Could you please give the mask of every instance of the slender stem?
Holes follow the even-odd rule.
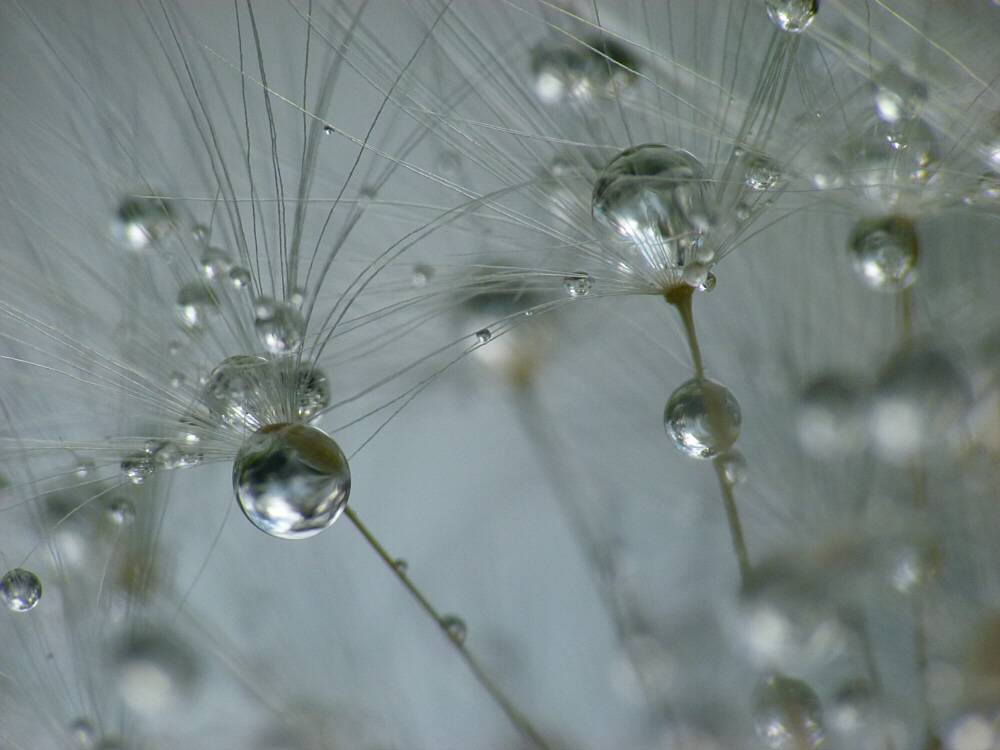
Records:
[[[432,617],[462,657],[475,677],[519,731],[540,750],[552,750],[523,714],[518,710],[481,666],[478,661],[465,646],[460,637],[451,631],[447,619],[440,614],[410,579],[406,572],[396,565],[395,560],[378,541],[350,507],[345,507],[344,513],[361,533],[364,538],[403,584],[428,615]]]
[[[712,461],[718,480],[725,508],[734,551],[738,564],[742,583],[745,585],[753,572],[739,514],[734,495],[732,482],[726,476],[725,458],[717,455]],[[663,294],[665,300],[677,310],[682,320],[696,378],[706,380],[703,361],[694,321],[692,301],[694,289],[686,285],[681,285]],[[717,425],[724,419],[722,405],[716,398],[708,398],[709,420]]]
[[[904,344],[912,340],[913,336],[913,312],[914,302],[912,290],[908,288],[902,290],[899,296],[900,302],[900,318],[902,339]]]

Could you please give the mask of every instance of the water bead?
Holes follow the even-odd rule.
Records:
[[[805,30],[812,22],[818,12],[819,0],[765,0],[765,5],[768,16],[777,27],[789,33],[799,33]]]
[[[467,634],[467,628],[466,624],[462,619],[455,615],[446,615],[442,617],[441,625],[450,638],[457,643],[461,644],[465,641]]]
[[[295,353],[302,348],[306,324],[301,314],[293,305],[264,298],[255,302],[255,329],[260,341],[268,352],[278,355]]]
[[[83,750],[90,750],[95,747],[97,735],[91,722],[86,717],[79,717],[69,724],[68,730],[70,734],[77,746]]]
[[[228,253],[218,248],[210,248],[206,249],[202,255],[200,262],[200,266],[202,273],[206,279],[213,280],[217,280],[222,278],[229,274],[232,268],[232,260]]]
[[[492,338],[492,334],[490,330],[485,328],[476,332],[475,336],[477,343],[481,345],[489,342]]]
[[[109,506],[108,511],[108,515],[112,523],[120,527],[128,526],[135,520],[136,514],[135,506],[128,500],[119,498],[112,501]]]
[[[165,198],[137,196],[125,198],[119,205],[111,225],[112,236],[121,246],[134,251],[143,251],[152,244],[165,238],[174,228],[176,221],[174,208]]]
[[[308,367],[299,367],[294,372],[282,375],[283,389],[290,389],[294,394],[294,409],[295,415],[299,420],[307,422],[317,418],[320,414],[330,403],[331,392],[328,379],[320,369]]]
[[[717,283],[717,279],[715,275],[711,273],[708,273],[704,281],[697,287],[699,291],[708,292],[713,291]]]
[[[592,291],[594,284],[594,280],[590,275],[585,272],[579,272],[566,276],[563,280],[563,285],[566,292],[570,297],[577,298],[586,296]]]
[[[747,162],[745,170],[745,184],[751,189],[757,191],[764,191],[774,186],[781,179],[781,171],[777,164],[764,155],[753,155]]]
[[[155,458],[153,454],[147,451],[129,453],[122,460],[120,466],[121,470],[132,483],[138,485],[144,483],[148,478],[152,476],[155,470]]]
[[[249,287],[252,281],[252,277],[249,271],[245,268],[238,266],[233,266],[229,273],[229,281],[234,288],[241,290]]]
[[[868,392],[862,386],[845,377],[834,374],[825,374],[816,378],[806,385],[799,397],[796,409],[796,425],[799,441],[806,452],[819,458],[848,454],[861,448],[866,440],[868,401]]]
[[[246,440],[237,455],[233,469],[233,486],[239,504],[245,515],[254,525],[269,535],[286,539],[303,539],[314,535],[332,525],[340,515],[349,497],[351,479],[347,458],[333,439],[317,428],[302,424],[279,424],[264,426]]]
[[[329,135],[330,135],[336,132],[332,125],[326,124],[323,126],[324,134]]]
[[[731,449],[718,456],[718,460],[722,462],[723,474],[726,482],[732,485],[742,484],[746,480],[747,472],[747,464],[746,460],[740,452],[734,449]]]
[[[407,575],[409,568],[408,562],[404,559],[400,558],[393,561],[393,566],[396,571],[402,575]]]
[[[555,105],[565,103],[584,104],[602,100],[612,100],[625,89],[631,87],[637,80],[635,59],[624,46],[612,40],[600,38],[587,43],[559,41],[543,43],[535,47],[531,56],[531,72],[534,92],[539,101],[547,105]]]
[[[710,230],[714,221],[716,198],[711,176],[702,164],[688,152],[660,144],[646,144],[627,149],[611,160],[597,178],[592,195],[592,214],[595,221],[632,243],[646,266],[656,271],[676,272],[690,262],[702,243],[704,234]]]
[[[752,712],[757,733],[772,750],[809,750],[820,744],[824,738],[821,704],[816,694],[808,684],[800,680],[778,674],[760,684],[755,691],[752,704]]]
[[[130,637],[118,647],[116,657],[117,687],[123,701],[130,710],[145,717],[153,717],[173,708],[192,691],[196,682],[198,671],[196,659],[187,648],[170,636],[162,633],[144,633],[140,631]]]
[[[426,286],[429,281],[433,278],[434,270],[431,266],[424,264],[416,264],[413,269],[412,279],[411,283],[414,288],[422,288]]]
[[[705,379],[693,378],[682,385],[669,397],[664,414],[664,422],[667,433],[674,445],[686,455],[697,458],[711,458],[729,449],[735,442],[740,432],[742,418],[739,404],[734,395],[722,385]]]
[[[940,151],[935,134],[923,120],[915,118],[894,123],[885,123],[877,120],[862,131],[861,135],[848,144],[843,154],[841,167],[844,175],[852,185],[860,189],[863,197],[884,207],[891,207],[907,197],[918,196],[934,175],[940,159]]]
[[[177,307],[182,323],[187,327],[195,330],[204,328],[213,316],[218,312],[219,304],[218,299],[212,289],[202,283],[194,283],[183,286],[178,293]]]
[[[889,361],[880,374],[876,385],[870,420],[870,429],[875,446],[884,459],[895,462],[902,462],[912,458],[923,450],[943,447],[960,436],[962,424],[971,404],[971,387],[965,374],[945,355],[933,349],[914,347],[902,351]]]
[[[231,426],[256,430],[262,425],[262,415],[268,412],[265,382],[268,372],[268,361],[263,357],[248,355],[239,355],[226,359],[212,371],[201,395],[201,400],[213,415]]]
[[[912,220],[900,217],[888,217],[877,219],[863,219],[854,226],[848,241],[848,247],[854,271],[867,286],[878,291],[893,292],[906,288],[916,280],[920,246],[919,238]]]
[[[927,84],[910,75],[894,65],[889,65],[880,72],[874,81],[875,87],[874,97],[876,112],[881,120],[889,124],[916,117],[928,98],[928,89]]]
[[[682,275],[683,282],[694,288],[698,288],[707,283],[709,273],[708,266],[696,262],[691,263],[684,267]]]
[[[31,571],[20,568],[13,568],[0,581],[0,596],[9,609],[16,612],[24,612],[33,609],[41,599],[43,591],[41,582],[38,576]]]

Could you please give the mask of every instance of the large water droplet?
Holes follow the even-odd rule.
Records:
[[[592,213],[594,220],[629,242],[638,257],[631,261],[660,274],[664,269],[673,276],[694,259],[706,233],[711,229],[715,213],[715,191],[711,176],[702,164],[689,152],[657,144],[646,144],[627,149],[611,160],[597,178],[592,195]]]
[[[333,439],[317,428],[301,424],[278,424],[264,426],[246,440],[234,461],[233,484],[237,499],[244,513],[253,524],[272,536],[288,539],[302,539],[318,533],[333,524],[342,511],[348,499],[351,481],[347,458]]]
[[[804,31],[812,22],[818,12],[819,0],[765,0],[765,5],[768,16],[777,27],[789,33],[798,33]]]
[[[17,612],[23,612],[33,609],[41,599],[42,593],[42,585],[38,576],[30,570],[19,568],[14,568],[7,573],[0,582],[0,597],[11,610]]]
[[[853,270],[868,287],[881,291],[892,292],[906,288],[916,280],[919,255],[919,240],[913,221],[902,217],[889,217],[880,219],[865,219],[858,222],[853,229],[848,242],[848,249],[851,255]]]
[[[143,251],[152,244],[165,238],[174,228],[176,221],[175,211],[169,201],[163,198],[138,196],[125,198],[119,205],[111,226],[112,237],[122,246],[133,251]]]
[[[624,46],[610,39],[601,38],[585,43],[562,41],[541,44],[532,51],[531,70],[535,95],[543,104],[550,105],[565,103],[583,104],[601,100],[611,100],[635,83],[637,79],[635,59]]]
[[[686,455],[697,458],[710,458],[729,449],[739,436],[742,420],[740,406],[734,395],[725,387],[715,382],[699,378],[692,378],[674,391],[667,403],[664,415],[664,422],[667,433],[674,445]]]
[[[773,750],[808,750],[817,746],[824,739],[821,705],[818,697],[808,684],[803,681],[777,674],[758,686],[754,694],[752,711],[758,736]]]
[[[854,186],[860,189],[863,197],[882,207],[888,208],[911,196],[918,195],[932,179],[940,159],[937,139],[930,127],[921,119],[915,118],[894,123],[874,122],[859,137],[848,144],[843,154],[842,166],[844,176]]]
[[[292,305],[268,299],[260,299],[255,305],[255,329],[260,340],[267,351],[273,354],[290,354],[298,351],[302,348],[306,324],[300,312]]]

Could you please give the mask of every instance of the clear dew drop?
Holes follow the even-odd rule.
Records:
[[[433,267],[425,264],[418,264],[414,266],[411,282],[414,288],[424,288],[433,277],[434,273]]]
[[[818,377],[807,384],[800,394],[796,408],[796,425],[799,442],[805,451],[816,458],[827,458],[845,455],[858,451],[866,444],[866,422],[869,394],[863,386],[843,376],[835,374],[826,374]]]
[[[209,226],[202,224],[195,224],[191,230],[191,235],[195,242],[205,245],[209,242],[211,235],[211,229]]]
[[[194,283],[183,286],[178,293],[177,308],[181,321],[185,327],[194,330],[200,330],[207,326],[210,321],[218,311],[219,307],[218,299],[211,288],[201,283]]]
[[[766,11],[771,20],[778,28],[790,33],[799,33],[805,30],[813,21],[818,11],[819,0],[765,0]]]
[[[171,635],[162,633],[137,632],[126,639],[118,648],[116,655],[116,678],[118,691],[125,705],[133,712],[147,718],[155,717],[175,707],[184,699],[190,696],[196,684],[198,675],[198,665],[194,655]]]
[[[940,150],[937,138],[927,123],[918,118],[887,123],[876,120],[845,148],[839,168],[844,178],[861,192],[862,196],[880,206],[890,207],[911,196],[918,196],[933,178],[940,160]]]
[[[579,272],[566,276],[563,280],[563,288],[570,297],[575,298],[586,296],[591,292],[594,286],[594,280],[587,272]]]
[[[201,271],[204,277],[209,280],[216,280],[221,279],[228,275],[232,268],[232,260],[228,253],[221,249],[209,247],[203,253],[199,263]]]
[[[742,419],[740,406],[734,395],[722,385],[705,379],[693,378],[682,385],[669,397],[664,414],[664,423],[668,436],[677,448],[690,457],[699,458],[711,458],[731,448],[739,435]]]
[[[211,414],[226,424],[242,429],[260,429],[262,415],[267,413],[267,403],[265,387],[265,380],[269,363],[265,358],[251,355],[239,355],[225,359],[211,372],[200,398]]]
[[[330,403],[331,393],[329,382],[325,374],[319,368],[299,367],[293,373],[283,374],[282,378],[285,382],[283,390],[287,388],[294,393],[294,410],[299,420],[306,422],[316,419],[320,414]]]
[[[559,40],[542,43],[533,49],[531,56],[531,71],[533,87],[536,98],[545,105],[572,104],[586,104],[612,100],[637,82],[637,61],[623,45],[611,39],[599,38],[584,43]]]
[[[240,290],[245,289],[250,287],[252,281],[252,277],[249,271],[245,268],[238,266],[233,266],[229,272],[228,276],[230,283],[235,289]]]
[[[773,750],[808,750],[817,746],[824,738],[821,704],[816,694],[807,683],[778,673],[757,686],[753,696],[752,709],[756,730],[761,739]]]
[[[777,184],[781,177],[781,171],[777,164],[767,157],[762,155],[755,155],[747,160],[745,171],[745,184],[751,189],[757,191],[765,191]]]
[[[19,568],[14,568],[7,573],[0,582],[0,596],[9,609],[16,612],[24,612],[33,609],[38,603],[42,596],[42,585],[38,576],[30,570]]]
[[[278,424],[264,426],[246,440],[237,455],[233,469],[233,486],[239,505],[250,522],[271,536],[287,539],[303,539],[314,535],[332,525],[340,515],[349,498],[351,479],[347,458],[334,440],[317,428],[301,424]]]
[[[695,157],[686,151],[659,144],[646,144],[627,149],[611,160],[597,178],[592,195],[592,214],[595,221],[631,244],[637,255],[634,262],[655,272],[677,273],[695,257],[714,221],[716,201],[715,190],[711,175]]]
[[[746,479],[748,469],[746,460],[740,452],[734,449],[731,449],[717,456],[722,464],[723,476],[726,482],[733,486],[743,483]]]
[[[335,133],[335,129],[331,125],[327,124],[323,126],[324,134],[329,135],[333,134]]]
[[[151,452],[143,451],[130,453],[122,459],[120,466],[122,472],[131,483],[139,485],[145,482],[148,478],[152,476],[155,470],[155,457]]]
[[[446,615],[442,618],[441,625],[445,631],[452,640],[460,644],[464,643],[467,636],[467,627],[465,622],[459,617],[455,615]]]
[[[874,101],[877,114],[882,121],[889,123],[896,123],[902,120],[916,117],[927,100],[929,94],[927,84],[910,75],[893,64],[882,69],[875,79]]]
[[[117,498],[110,503],[108,509],[108,517],[114,525],[121,527],[127,526],[134,522],[136,515],[135,505],[128,500],[121,498]]]
[[[393,564],[394,569],[403,575],[407,575],[409,568],[409,564],[405,559],[399,558],[394,561]]]
[[[913,220],[899,217],[889,217],[880,219],[865,219],[858,222],[853,229],[847,243],[854,272],[869,288],[879,291],[893,292],[905,289],[916,280],[920,244]]]
[[[305,320],[295,306],[266,298],[262,298],[255,303],[255,329],[261,343],[269,353],[278,355],[291,354],[301,350],[305,332]]]
[[[963,422],[971,404],[971,387],[965,374],[946,355],[932,349],[915,347],[904,350],[891,359],[882,370],[876,384],[870,416],[870,431],[876,448],[884,460],[901,464],[924,451],[944,448],[960,439]]]
[[[685,284],[695,288],[700,288],[707,283],[709,273],[708,266],[700,263],[695,262],[687,265],[683,268],[682,278]]]
[[[491,332],[487,327],[476,332],[475,336],[477,343],[481,345],[487,343],[491,340],[492,336]]]
[[[124,198],[116,211],[111,224],[111,235],[118,244],[130,250],[137,251],[144,251],[151,245],[162,240],[173,230],[177,220],[174,208],[170,202],[163,198],[143,196]]]
[[[697,287],[699,291],[710,292],[714,290],[717,283],[717,277],[709,271],[704,281]]]

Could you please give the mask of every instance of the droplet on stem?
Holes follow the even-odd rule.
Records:
[[[41,599],[43,591],[40,579],[34,572],[21,568],[13,568],[0,581],[0,596],[9,609],[16,612],[24,612],[33,609]]]
[[[722,385],[706,379],[696,377],[684,383],[669,397],[664,414],[664,423],[668,435],[676,447],[687,455],[696,458],[711,458],[731,448],[739,435],[742,418],[739,404],[734,395]]]

